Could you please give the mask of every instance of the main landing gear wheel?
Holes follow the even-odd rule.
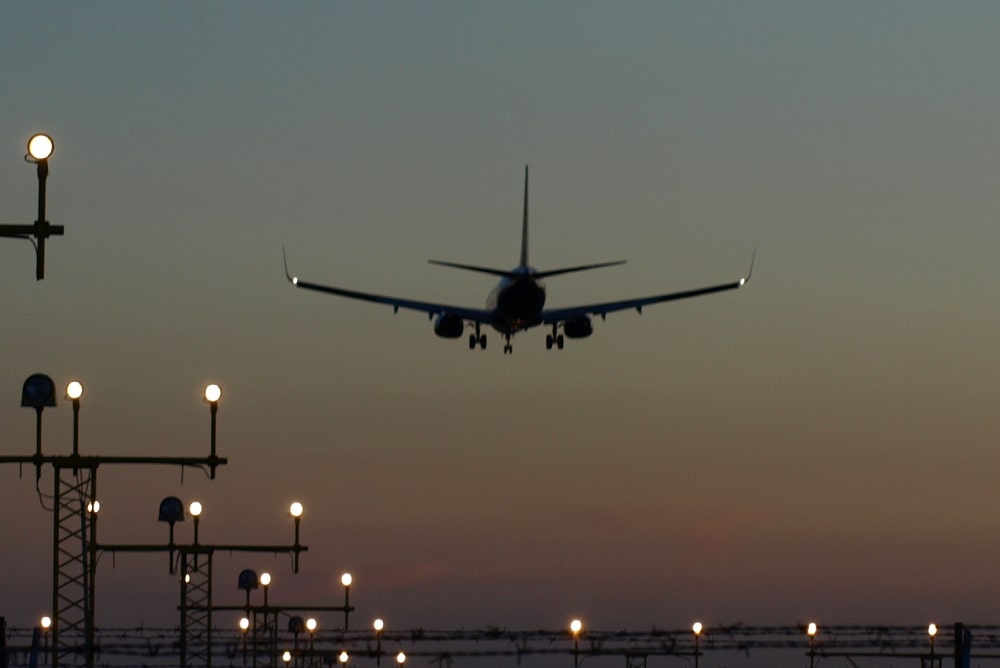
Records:
[[[562,350],[564,346],[564,336],[557,334],[557,324],[553,324],[552,329],[552,333],[546,336],[546,349],[550,351],[555,344],[559,349]]]
[[[469,334],[469,349],[474,350],[478,346],[485,350],[486,347],[487,339],[485,334]]]
[[[510,342],[511,336],[510,334],[505,334],[504,337],[505,337],[504,354],[512,354],[512,346]]]

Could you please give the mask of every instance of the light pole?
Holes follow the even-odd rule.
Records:
[[[188,510],[193,519],[193,541],[192,545],[194,549],[192,552],[192,571],[198,571],[198,553],[197,549],[199,542],[199,525],[200,517],[203,511],[203,507],[201,503],[197,501],[193,501],[189,506]]]
[[[242,651],[244,664],[246,663],[247,655],[247,638],[250,626],[250,619],[245,616],[240,619],[238,624],[242,635]]]
[[[935,664],[935,638],[939,629],[935,623],[931,623],[928,627],[928,632],[930,644],[930,668],[932,668]]]
[[[570,624],[570,631],[574,641],[574,667],[579,666],[579,650],[578,641],[583,629],[583,622],[579,619],[573,619]]]
[[[265,610],[265,615],[267,614],[268,602],[268,590],[272,580],[272,578],[269,572],[262,572],[259,577],[259,581],[260,585],[263,589],[263,603]]]
[[[30,376],[23,382],[22,389],[21,406],[32,408],[36,411],[36,450],[33,459],[36,469],[36,481],[40,480],[42,463],[44,459],[42,453],[42,414],[44,407],[56,407],[55,385],[51,378],[45,374],[35,373]]]
[[[42,630],[43,640],[43,648],[44,652],[43,659],[46,663],[48,662],[49,640],[49,632],[52,626],[52,618],[48,616],[43,616],[40,620],[40,626]]]
[[[298,642],[299,634],[305,630],[305,620],[300,616],[296,616],[289,617],[288,629],[293,635],[293,651],[297,654],[299,649]]]
[[[818,628],[815,622],[810,622],[807,627],[806,631],[809,638],[809,646],[810,668],[814,668],[815,662],[815,637],[818,631]]]
[[[45,240],[50,235],[62,235],[64,230],[62,225],[50,225],[46,218],[46,182],[49,170],[48,161],[54,150],[54,142],[50,136],[40,132],[30,138],[27,145],[27,153],[24,157],[26,162],[37,164],[38,190],[38,214],[34,225],[0,225],[0,236],[27,239],[33,242],[36,253],[36,280],[42,280],[44,276]]]
[[[694,636],[695,645],[694,656],[694,662],[695,668],[698,668],[700,653],[699,646],[700,636],[703,630],[703,625],[699,620],[692,625],[692,632]]]
[[[259,588],[259,581],[258,574],[253,569],[243,569],[238,576],[238,588],[244,590],[246,595],[244,611],[245,615],[240,621],[240,626],[243,631],[243,645],[244,663],[246,658],[247,632],[251,625],[250,619],[251,611],[250,596],[251,590]],[[257,642],[257,627],[258,629],[256,610],[253,613],[253,642],[255,662],[256,664]]]
[[[247,615],[249,615],[250,603],[250,591],[259,587],[259,579],[256,571],[249,569],[243,569],[238,576],[238,588],[246,591],[246,602],[245,606]]]
[[[169,572],[172,576],[176,571],[174,560],[174,555],[176,547],[174,536],[174,527],[176,522],[180,521],[184,521],[184,506],[181,500],[174,496],[164,497],[160,504],[158,514],[158,521],[168,523],[169,527],[169,532],[167,549],[169,560]]]
[[[49,236],[48,223],[46,219],[46,183],[49,169],[48,160],[54,150],[54,141],[46,134],[37,134],[29,138],[27,159],[33,160],[37,166],[38,190],[38,216],[35,222],[34,235],[36,239],[36,280],[42,280],[44,276],[44,266],[45,238]]]
[[[274,625],[271,624],[271,618],[270,609],[268,603],[268,593],[272,578],[270,572],[262,572],[259,576],[259,583],[263,591],[263,610],[265,631],[269,640],[268,645],[268,652],[272,658],[268,661],[273,665],[274,661],[274,652],[276,652],[277,640],[277,611],[275,615]]]
[[[83,393],[83,385],[78,381],[74,381],[69,382],[66,389],[66,397],[72,401],[73,409],[73,456],[79,456],[79,423],[80,399]]]
[[[289,514],[294,518],[294,549],[293,558],[294,562],[293,569],[296,574],[299,570],[300,529],[301,518],[304,510],[303,505],[299,502],[293,502],[290,506]]]
[[[349,573],[345,572],[341,577],[341,583],[344,589],[345,598],[344,601],[344,613],[345,617],[344,624],[344,631],[348,630],[349,626],[349,613],[350,609],[349,604],[349,591],[353,581],[353,576]]]
[[[210,475],[210,479],[215,479],[217,465],[216,444],[216,419],[218,408],[218,403],[221,397],[221,389],[218,385],[213,383],[208,385],[205,389],[204,396],[205,401],[210,405],[211,424],[210,443]]]
[[[380,665],[382,651],[381,650],[381,636],[384,629],[384,621],[380,618],[376,618],[373,622],[373,628],[375,632],[376,642],[376,664]]]
[[[318,627],[317,619],[313,618],[310,618],[306,620],[305,626],[309,634],[309,665],[312,665],[314,649],[315,634]]]

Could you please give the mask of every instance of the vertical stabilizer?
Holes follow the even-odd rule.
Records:
[[[519,265],[525,268],[528,264],[528,165],[526,165],[525,170],[524,203],[523,218],[522,235],[520,261]]]

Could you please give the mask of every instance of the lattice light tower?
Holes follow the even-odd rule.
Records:
[[[21,405],[36,410],[36,447],[34,455],[0,456],[0,463],[33,464],[36,472],[36,484],[40,483],[42,466],[52,465],[54,482],[52,592],[52,668],[64,665],[95,667],[95,606],[96,564],[99,547],[97,541],[97,522],[99,507],[97,492],[97,468],[102,465],[152,465],[189,466],[205,469],[214,480],[217,467],[226,464],[227,460],[216,455],[215,432],[217,405],[220,393],[217,386],[205,396],[211,407],[211,451],[208,457],[88,456],[79,454],[79,412],[83,386],[75,381],[67,385],[66,396],[73,403],[73,451],[71,455],[43,455],[42,450],[42,413],[44,408],[57,406],[55,384],[46,374],[33,374],[23,384]],[[167,546],[143,546],[143,551],[165,550]]]

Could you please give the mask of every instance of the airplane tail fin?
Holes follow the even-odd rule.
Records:
[[[519,266],[524,267],[528,266],[528,210],[528,175],[529,177],[528,165],[525,165],[525,172],[524,199],[522,236]]]
[[[518,269],[527,267],[528,257],[528,167],[526,164],[525,169],[524,201],[521,246],[519,264]],[[429,263],[499,276],[511,279],[517,278],[520,274],[516,271],[497,269],[473,265],[433,260],[428,260]],[[562,269],[555,273],[563,273]]]
[[[529,173],[528,164],[525,168],[524,200],[520,262],[517,270],[512,271],[465,264],[433,260],[427,261],[433,264],[483,273],[514,279],[525,275],[524,269],[528,266],[528,236],[529,214],[528,189]],[[538,279],[569,273],[623,264],[624,260],[615,261],[575,266],[543,271],[531,271],[530,274],[533,278]]]

